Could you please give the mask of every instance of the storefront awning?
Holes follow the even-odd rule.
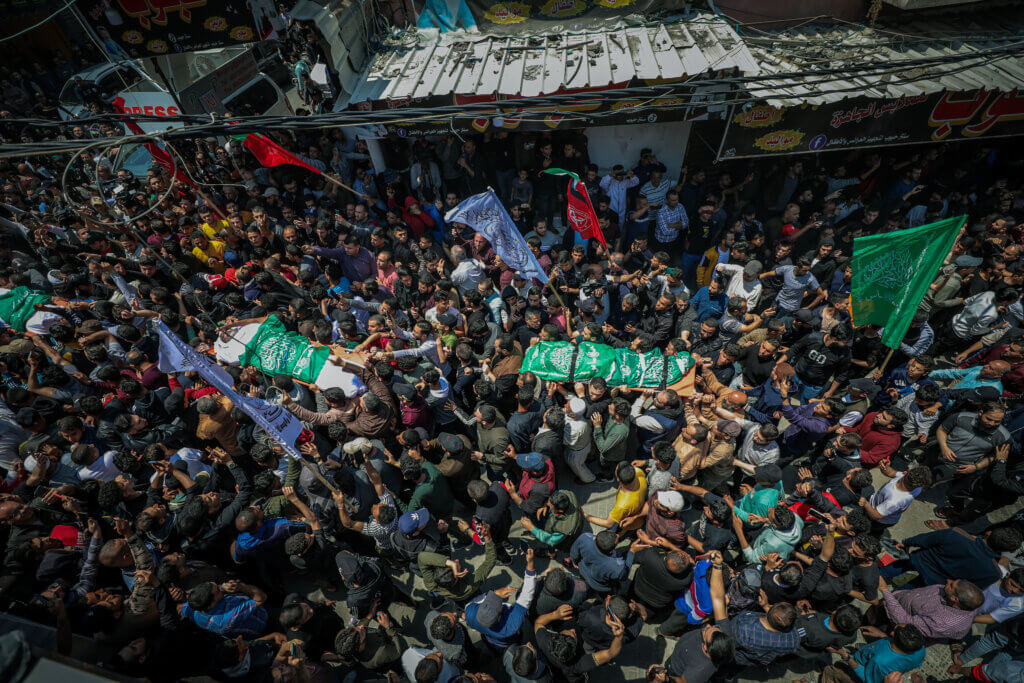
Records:
[[[423,36],[408,32],[400,38],[406,42],[377,55],[365,73],[365,79],[348,104],[373,101],[403,104],[410,99],[452,96],[494,96],[500,99],[544,95],[567,91],[604,88],[634,82],[658,82],[678,80],[720,70],[736,69],[743,74],[757,73],[758,65],[738,35],[723,19],[711,14],[696,14],[691,20],[590,32],[569,32],[551,35],[492,36],[462,32],[446,34],[421,41]]]
[[[847,22],[816,23],[781,31],[760,31],[753,27],[744,28],[744,41],[758,63],[761,75],[776,76],[746,88],[749,93],[776,107],[828,104],[850,98],[895,98],[928,95],[945,91],[962,92],[983,89],[1005,92],[1024,87],[1024,51],[1018,47],[1024,39],[1024,9],[1008,7],[983,11],[975,4],[964,8],[882,21],[872,28]],[[868,65],[887,66],[916,60],[940,60],[934,65],[915,65],[882,73],[855,75],[850,71]],[[1006,54],[987,59],[959,59],[977,53],[1015,46],[1015,54]],[[833,72],[808,84],[806,78],[787,77],[788,73],[812,71]]]

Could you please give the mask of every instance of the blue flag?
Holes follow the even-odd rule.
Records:
[[[242,395],[235,391],[231,375],[210,358],[198,352],[182,340],[168,328],[162,320],[155,320],[153,324],[159,338],[159,369],[166,373],[195,371],[207,382],[253,419],[255,423],[280,445],[289,457],[301,458],[294,445],[303,428],[301,421],[293,414],[282,406],[273,404],[261,399]]]
[[[535,278],[544,283],[548,283],[548,278],[530,250],[524,238],[491,188],[485,192],[471,196],[447,213],[445,217],[445,223],[457,222],[463,223],[484,236],[492,246],[497,254],[511,269],[519,271],[526,279]]]

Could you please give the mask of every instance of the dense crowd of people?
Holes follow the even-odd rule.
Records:
[[[733,680],[777,662],[811,680],[891,682],[920,668],[929,648],[951,648],[950,676],[982,681],[1020,681],[1024,586],[1023,519],[986,525],[989,511],[1015,511],[1024,486],[1022,454],[1024,181],[1010,152],[962,145],[668,169],[650,149],[607,170],[589,163],[586,135],[575,132],[386,141],[388,168],[374,168],[363,142],[335,131],[272,134],[280,143],[342,180],[348,190],[295,166],[263,168],[237,139],[198,139],[175,145],[195,186],[173,181],[158,164],[143,178],[115,166],[116,149],[79,154],[62,189],[63,156],[0,160],[4,238],[0,244],[0,538],[0,609],[55,629],[58,651],[71,654],[72,633],[92,639],[83,659],[121,673],[163,681],[206,674],[220,680],[584,681],[634,647],[650,682]],[[245,366],[225,367],[239,392],[280,402],[304,423],[300,463],[196,372],[176,372],[160,362],[154,319],[204,354],[238,322],[269,317],[331,352],[367,389],[358,396]],[[852,239],[920,225],[966,213],[965,227],[892,357],[875,326],[854,327],[850,318]],[[696,393],[544,380],[520,368],[528,348],[552,340],[693,356]],[[495,188],[550,282],[546,285],[509,268],[482,235],[444,218],[449,209],[489,186]],[[564,220],[566,179],[538,173],[552,167],[576,171],[586,184],[609,247],[580,238]],[[0,131],[5,140],[117,137],[119,125],[92,123],[21,131],[3,120],[24,112],[6,89]],[[923,533],[896,532],[906,511],[928,506],[940,502]],[[637,641],[647,624],[668,644],[663,657]],[[128,301],[113,279],[118,274],[137,296]],[[516,577],[509,584],[495,581],[501,563]]]

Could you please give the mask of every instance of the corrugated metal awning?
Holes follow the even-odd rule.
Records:
[[[350,100],[350,104],[370,100],[399,100],[449,94],[468,95],[539,96],[566,90],[599,88],[642,80],[675,80],[719,70],[737,69],[744,74],[758,73],[758,65],[742,40],[724,20],[712,14],[699,14],[691,20],[591,32],[577,32],[548,35],[492,36],[452,32],[420,44],[413,33],[403,35],[409,43],[396,45],[376,57],[366,71],[363,83]]]
[[[980,12],[976,6],[972,9],[931,13],[906,19],[891,19],[871,27],[842,22],[814,23],[786,30],[767,32],[749,28],[744,39],[763,76],[777,76],[747,87],[747,92],[775,106],[817,105],[860,96],[893,98],[946,91],[968,91],[981,88],[1007,91],[1024,87],[1024,10],[1002,6],[998,11]],[[967,57],[987,50],[1015,47],[1016,53],[985,59],[950,60],[944,64],[912,65],[884,73],[859,75],[852,69],[866,65],[896,65],[913,60]],[[787,72],[834,71],[831,75],[812,78],[786,76]]]

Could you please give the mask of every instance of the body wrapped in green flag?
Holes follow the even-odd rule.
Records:
[[[692,389],[692,372],[695,363],[688,353],[680,353],[666,358],[658,348],[644,354],[628,349],[617,349],[607,345],[585,342],[575,345],[569,342],[540,342],[531,347],[525,355],[520,372],[532,372],[544,380],[587,382],[597,377],[603,377],[610,386],[625,386],[633,388],[659,388],[663,384],[682,393],[690,393]],[[574,366],[573,361],[574,352],[576,357]]]

